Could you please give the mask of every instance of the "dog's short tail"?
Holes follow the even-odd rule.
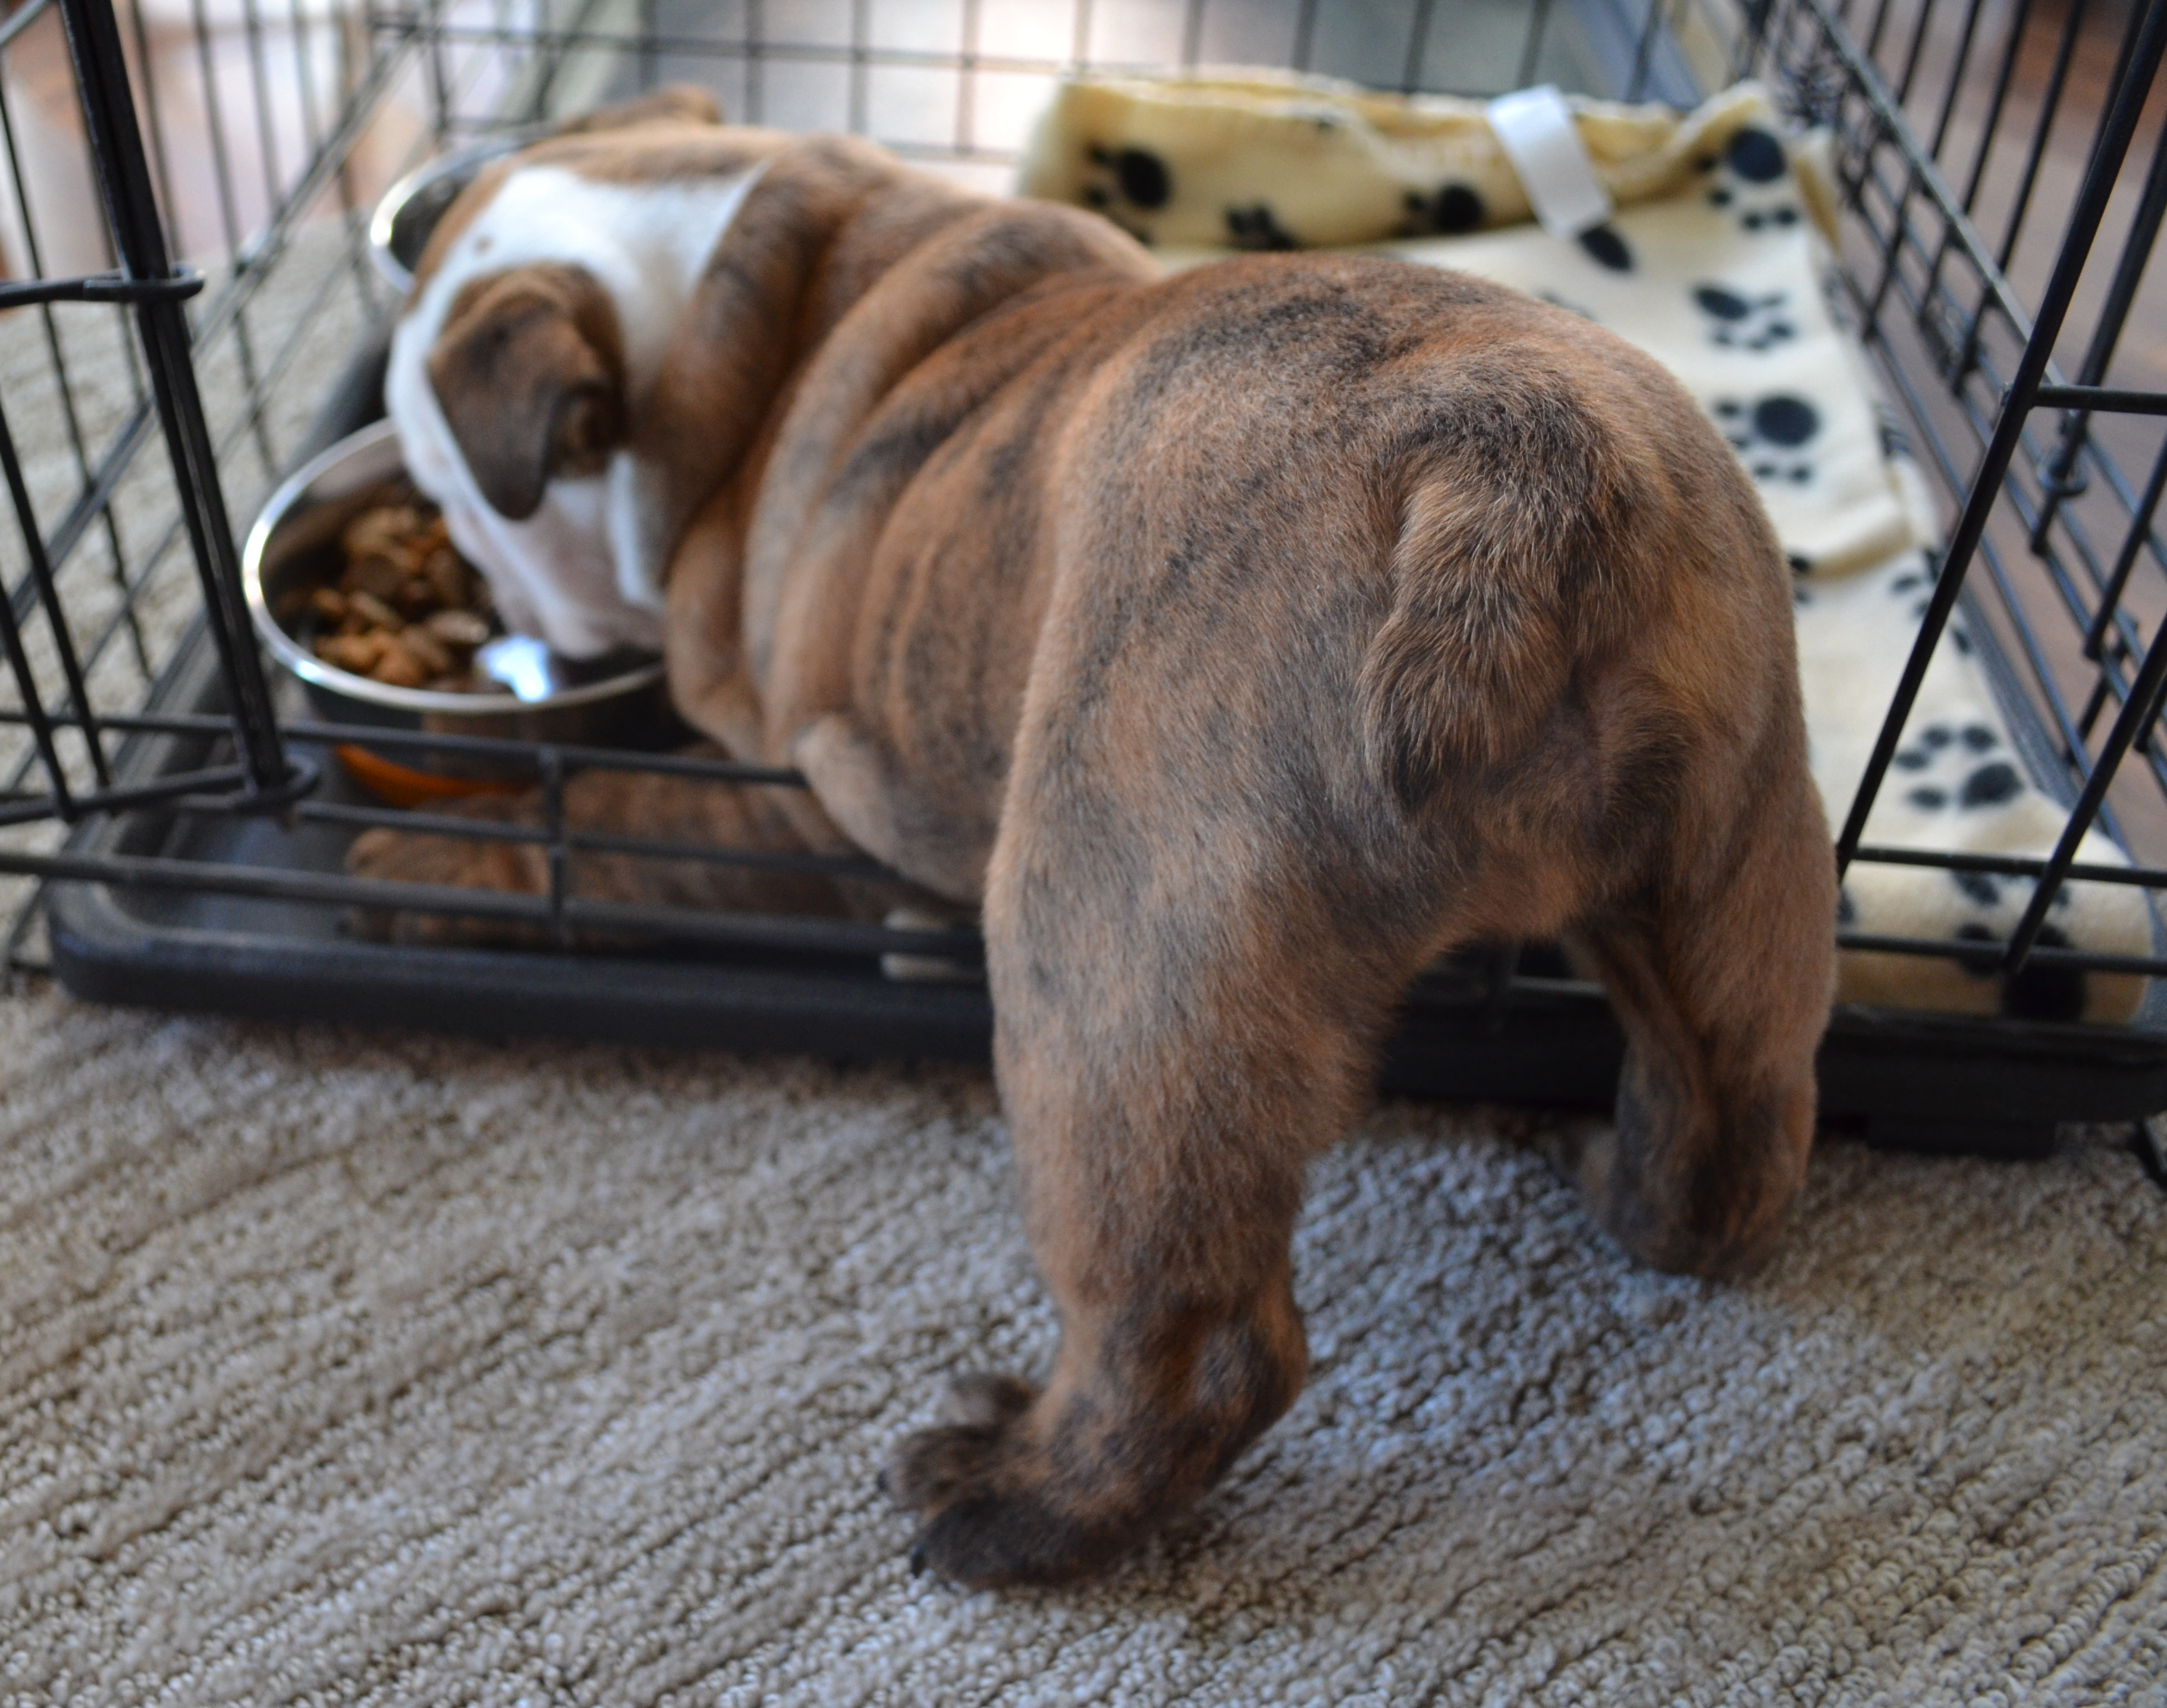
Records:
[[[1361,719],[1370,766],[1407,811],[1420,808],[1454,775],[1479,774],[1509,761],[1525,746],[1569,685],[1581,639],[1613,594],[1599,524],[1612,467],[1603,432],[1560,376],[1474,378],[1476,382],[1438,406],[1422,444],[1408,457],[1397,538],[1389,561],[1391,605],[1359,666]]]

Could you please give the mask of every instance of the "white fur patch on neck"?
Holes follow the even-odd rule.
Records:
[[[603,475],[550,482],[534,515],[517,522],[504,518],[483,499],[445,420],[427,368],[454,299],[474,280],[543,262],[580,266],[600,283],[615,305],[623,345],[628,420],[638,421],[679,321],[707,263],[759,174],[653,183],[599,183],[554,166],[517,168],[457,239],[421,291],[409,302],[394,336],[385,385],[386,402],[415,485],[442,508],[454,544],[488,579],[503,619],[516,632],[537,635],[565,657],[591,657],[619,646],[660,647],[664,557],[685,518],[660,515],[664,480],[627,451],[617,452]]]

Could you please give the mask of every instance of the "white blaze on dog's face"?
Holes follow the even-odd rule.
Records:
[[[631,448],[641,410],[694,288],[759,172],[724,178],[650,183],[598,183],[556,166],[512,169],[408,303],[394,337],[385,385],[386,402],[414,483],[442,509],[454,544],[487,578],[500,613],[512,632],[538,636],[566,658],[591,657],[624,645],[660,650],[665,558],[686,517],[669,514],[663,471]]]

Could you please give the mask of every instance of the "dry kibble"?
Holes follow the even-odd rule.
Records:
[[[400,560],[379,554],[350,560],[340,585],[347,592],[364,591],[386,602],[395,597],[408,579],[407,568]]]
[[[342,536],[342,547],[351,562],[372,556],[401,557],[411,550],[414,536],[426,530],[432,519],[411,503],[379,504],[362,512],[348,523]]]
[[[412,501],[411,489],[401,486],[351,518],[340,536],[345,565],[336,586],[317,587],[308,594],[303,607],[317,619],[313,650],[326,663],[389,685],[452,692],[495,691],[495,682],[475,678],[472,656],[492,634],[486,585],[450,546],[447,525],[433,507]]]
[[[379,632],[335,636],[319,640],[315,648],[319,657],[337,667],[363,676],[372,672],[390,643],[392,638]]]
[[[487,622],[472,610],[448,608],[437,611],[425,619],[425,627],[449,646],[476,650],[488,640],[490,632]]]
[[[405,619],[395,610],[376,596],[364,590],[356,590],[348,596],[349,609],[375,627],[395,633],[403,626]]]
[[[452,650],[424,623],[414,623],[403,629],[397,637],[397,643],[432,677],[443,676],[453,670],[454,660]]]
[[[422,578],[430,585],[440,607],[461,607],[469,603],[469,572],[454,551],[447,545],[432,549],[422,562]]]
[[[425,686],[431,674],[405,644],[401,636],[387,637],[382,655],[368,673],[372,679],[392,686],[416,688]]]

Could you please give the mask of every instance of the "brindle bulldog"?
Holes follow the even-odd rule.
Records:
[[[1806,766],[1787,570],[1748,480],[1688,395],[1649,358],[1575,316],[1476,279],[1382,259],[1277,254],[1166,276],[1115,227],[1079,210],[972,195],[856,141],[726,128],[671,98],[532,149],[480,179],[445,218],[419,271],[390,383],[410,459],[513,615],[566,648],[659,639],[682,715],[731,756],[802,769],[811,793],[715,809],[734,838],[876,856],[930,896],[983,912],[999,1087],[1017,1151],[1030,1239],[1062,1323],[1051,1378],[967,1377],[940,1422],[896,1446],[883,1484],[921,1523],[914,1557],[967,1585],[1057,1582],[1099,1570],[1201,1494],[1298,1394],[1307,1361],[1289,1257],[1306,1163],[1355,1121],[1395,1003],[1439,954],[1476,940],[1564,939],[1609,992],[1629,1042],[1613,1125],[1593,1125],[1564,1160],[1597,1221],[1639,1259],[1666,1270],[1729,1276],[1767,1251],[1800,1185],[1815,1122],[1814,1058],[1831,1002],[1835,886],[1828,833]],[[495,848],[374,832],[355,846],[357,870],[531,889],[543,868]],[[575,816],[687,820],[669,784],[596,782]],[[841,911],[848,899],[794,878],[776,904]],[[759,905],[760,879],[737,874],[715,899]]]

